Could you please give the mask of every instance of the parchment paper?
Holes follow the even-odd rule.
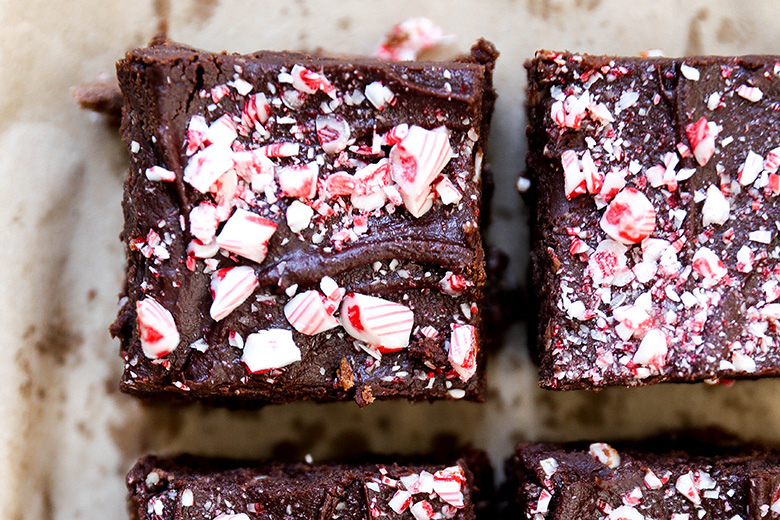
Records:
[[[355,54],[370,53],[380,36],[394,24],[410,16],[429,16],[457,38],[440,53],[464,52],[481,35],[493,41],[502,53],[495,74],[499,93],[489,150],[497,185],[491,241],[511,254],[509,283],[523,283],[528,253],[527,213],[513,189],[524,160],[524,62],[538,48],[624,54],[659,48],[669,55],[767,53],[780,51],[780,9],[775,1],[671,0],[628,2],[617,0],[364,1],[358,0],[259,2],[200,0],[24,2],[0,1],[0,267],[0,518],[126,519],[124,475],[136,458],[147,452],[190,452],[224,456],[301,458],[308,453],[317,459],[360,451],[419,452],[444,443],[469,442],[488,451],[498,469],[517,440],[637,437],[676,427],[717,425],[751,439],[780,441],[780,381],[740,382],[731,387],[665,386],[629,390],[617,388],[597,393],[554,393],[536,388],[536,370],[526,354],[524,323],[513,325],[505,345],[490,359],[489,402],[483,405],[458,402],[429,404],[376,403],[361,411],[352,403],[321,406],[303,403],[242,412],[194,407],[146,407],[116,391],[121,366],[117,344],[108,335],[123,277],[123,248],[117,237],[121,227],[121,189],[128,158],[116,132],[99,117],[80,111],[69,95],[69,87],[112,71],[114,62],[128,49],[147,43],[164,18],[171,38],[209,50],[316,49]]]

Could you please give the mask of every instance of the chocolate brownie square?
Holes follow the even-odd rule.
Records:
[[[128,500],[131,517],[136,520],[172,520],[176,518],[238,520],[261,518],[314,520],[327,519],[361,520],[370,518],[405,519],[443,519],[474,520],[476,500],[482,484],[470,470],[466,460],[461,459],[449,465],[423,464],[372,464],[352,465],[252,463],[185,457],[170,459],[148,456],[138,461],[127,476]]]
[[[777,196],[780,191],[780,134],[777,125],[780,102],[780,60],[770,56],[662,58],[620,58],[541,51],[527,65],[529,82],[528,171],[533,183],[530,196],[535,208],[532,250],[532,275],[539,309],[538,340],[541,386],[554,389],[596,388],[613,385],[637,386],[660,382],[718,381],[780,375],[778,324],[780,317],[780,258]]]
[[[506,488],[512,496],[510,509],[516,516],[535,520],[552,519],[642,520],[657,519],[692,520],[703,518],[722,520],[780,519],[780,458],[775,452],[754,448],[722,447],[686,441],[682,444],[657,442],[616,448],[606,443],[561,445],[551,444],[520,444],[508,464],[509,483]]]
[[[260,52],[248,55],[207,53],[165,41],[129,53],[116,66],[124,100],[122,135],[132,158],[123,201],[127,250],[126,294],[112,332],[121,339],[124,368],[120,389],[142,397],[175,397],[244,406],[307,400],[323,402],[354,399],[362,406],[376,399],[403,398],[411,400],[484,399],[484,350],[480,342],[481,306],[485,273],[481,229],[484,219],[481,170],[489,122],[495,98],[491,82],[496,50],[482,39],[467,57],[447,62],[389,62],[361,58],[339,59],[284,52]]]

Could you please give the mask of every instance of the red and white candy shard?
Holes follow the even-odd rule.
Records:
[[[274,328],[260,331],[249,335],[245,343],[241,360],[246,366],[250,373],[261,373],[272,369],[281,368],[301,360],[301,353],[299,347],[295,344],[291,330]]]
[[[459,466],[452,466],[436,472],[433,481],[433,490],[443,501],[457,508],[463,508],[464,504],[462,488],[466,481],[465,475]]]
[[[444,205],[458,204],[460,202],[463,196],[459,190],[455,186],[448,178],[445,177],[435,185],[435,190]]]
[[[221,145],[229,147],[237,137],[236,123],[235,123],[230,115],[226,114],[210,124],[205,136],[206,141],[212,145]]]
[[[332,316],[334,308],[332,306],[330,311],[324,302],[328,301],[316,290],[310,290],[299,294],[292,298],[284,307],[284,313],[287,319],[293,327],[300,333],[308,335],[315,335],[339,326],[339,322]]]
[[[269,240],[276,230],[277,224],[252,212],[238,208],[228,220],[216,239],[218,244],[221,248],[253,261],[260,263],[265,259],[267,253]]]
[[[416,503],[411,506],[410,510],[415,520],[433,520],[436,515],[432,505],[426,500],[421,501]]]
[[[592,457],[604,464],[611,469],[615,469],[621,464],[621,459],[618,452],[608,444],[604,443],[592,443],[589,448],[589,452]]]
[[[644,194],[632,187],[628,187],[619,192],[610,203],[600,222],[601,228],[613,239],[624,244],[632,244],[639,243],[654,231],[656,214],[654,207]]]
[[[351,195],[355,188],[355,179],[352,175],[345,172],[338,171],[333,173],[325,179],[325,188],[330,195],[334,197],[344,195]]]
[[[389,500],[388,505],[396,514],[401,514],[408,508],[412,501],[412,495],[409,491],[398,489],[395,493],[391,499]]]
[[[395,26],[378,45],[373,54],[377,58],[393,61],[412,61],[416,59],[419,52],[426,50],[440,43],[445,37],[442,29],[431,20],[423,17],[410,18]]]
[[[728,271],[721,259],[711,249],[704,247],[700,247],[694,255],[693,260],[693,269],[698,272],[702,279],[702,284],[705,289],[709,289],[715,286],[723,277],[727,275]]]
[[[587,193],[587,186],[585,176],[580,166],[579,160],[575,151],[571,150],[567,150],[561,153],[562,166],[564,171],[565,195],[569,200],[581,194]]]
[[[741,97],[747,100],[752,102],[756,102],[763,98],[763,92],[758,88],[749,86],[745,84],[741,84],[737,89],[737,94]]]
[[[210,288],[214,300],[210,309],[210,315],[216,321],[222,320],[245,301],[254,291],[258,286],[258,281],[253,268],[249,266],[237,266],[218,270],[212,274]]]
[[[214,516],[214,520],[250,520],[249,516],[245,513],[240,513],[238,514],[221,514],[215,517]]]
[[[433,181],[442,171],[449,161],[452,155],[452,151],[447,133],[440,131],[430,131],[418,126],[412,126],[403,141],[393,146],[390,152],[390,170],[392,179],[398,184],[405,207],[415,217],[421,217],[432,206],[431,193],[431,185]]]
[[[247,96],[242,112],[242,124],[249,129],[255,128],[258,123],[262,124],[266,122],[271,113],[271,108],[264,93],[259,93]]]
[[[744,186],[752,185],[762,171],[764,161],[763,157],[752,151],[749,151],[744,163],[738,172],[738,180],[741,185]]]
[[[219,222],[217,215],[217,207],[213,204],[209,202],[202,202],[191,210],[189,215],[190,233],[204,244],[211,244],[214,240]]]
[[[766,171],[771,174],[777,173],[778,169],[780,166],[780,146],[769,151],[764,161],[763,168]]]
[[[265,145],[257,149],[257,151],[266,155],[264,156],[277,158],[292,157],[299,155],[300,151],[300,147],[299,143],[289,142],[279,142]]]
[[[393,92],[387,87],[383,85],[381,81],[375,81],[365,86],[365,96],[377,110],[382,110],[386,104],[393,102],[395,96]]]
[[[382,142],[380,143],[386,146],[392,146],[401,142],[405,138],[409,131],[409,127],[407,123],[403,123],[393,127],[381,137]]]
[[[387,195],[383,188],[390,184],[390,167],[387,159],[383,159],[378,162],[367,166],[357,171],[352,178],[354,183],[351,195],[351,202],[354,207],[360,210],[367,211],[372,211],[382,207],[387,200]]]
[[[306,164],[290,166],[279,169],[278,174],[278,180],[280,188],[285,196],[306,199],[312,199],[316,195],[317,187],[317,180],[319,172],[319,167],[316,162]]]
[[[616,285],[621,286],[631,281],[627,276],[631,272],[627,266],[627,258],[626,253],[628,249],[625,245],[615,241],[607,239],[600,242],[593,254],[589,257],[588,264],[588,271],[595,285]]]
[[[393,352],[407,347],[414,322],[414,314],[412,310],[403,305],[376,297],[362,294],[352,293],[345,296],[341,304],[340,319],[342,325],[349,335],[368,344],[380,347],[380,352]]]
[[[206,133],[209,127],[204,117],[200,115],[194,115],[190,120],[186,134],[187,147],[186,150],[186,155],[190,156],[200,149],[201,146],[205,145]]]
[[[475,374],[477,367],[476,359],[478,350],[477,343],[476,328],[471,325],[465,325],[453,324],[451,333],[448,359],[456,373],[463,382],[467,382]]]
[[[639,365],[648,366],[660,370],[665,365],[666,357],[668,350],[666,335],[661,330],[655,329],[651,329],[646,333],[632,359],[635,364]]]
[[[444,277],[439,281],[438,286],[443,293],[452,296],[458,296],[469,286],[474,284],[470,282],[462,275],[447,271]]]
[[[701,117],[696,123],[689,124],[685,129],[686,135],[691,145],[695,157],[699,165],[703,166],[707,163],[714,153],[715,147],[715,138],[720,130],[717,124],[710,124],[705,117]]]
[[[184,170],[183,180],[202,193],[207,193],[215,182],[226,172],[233,167],[233,153],[231,149],[228,145],[219,145],[213,144],[198,152],[190,158],[187,165]]]
[[[647,518],[634,507],[629,505],[623,505],[611,511],[610,511],[607,517],[607,520],[644,520]]]
[[[350,128],[348,123],[342,116],[334,114],[318,115],[316,119],[316,128],[318,139],[324,151],[329,154],[335,154],[341,152],[347,147],[350,137]]]
[[[292,83],[294,88],[299,91],[308,94],[313,94],[320,90],[330,96],[331,98],[336,99],[337,93],[335,88],[324,75],[308,69],[300,65],[295,65],[291,71],[291,75],[293,79]]]
[[[701,498],[698,490],[694,484],[692,473],[690,472],[682,475],[676,480],[675,487],[679,493],[680,493],[697,506],[701,503]]]
[[[256,177],[260,175],[273,179],[275,171],[275,164],[265,154],[258,150],[246,150],[233,153],[234,168],[238,176],[247,182],[252,182],[254,191],[257,191],[254,185]]]
[[[205,244],[196,238],[189,243],[186,251],[188,256],[201,259],[212,258],[219,252],[219,247],[216,241]]]
[[[728,200],[723,194],[721,189],[715,185],[710,185],[707,190],[706,197],[702,210],[703,226],[714,224],[722,225],[728,220],[730,212],[730,205]]]
[[[165,168],[156,165],[146,169],[145,174],[146,178],[151,181],[158,181],[171,182],[175,181],[176,177],[175,173]]]
[[[150,359],[158,359],[164,357],[177,348],[180,340],[180,336],[172,315],[169,311],[153,298],[148,297],[136,302],[136,318],[141,345],[145,356]]]

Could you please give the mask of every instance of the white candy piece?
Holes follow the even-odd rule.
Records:
[[[638,365],[648,366],[655,369],[659,370],[665,365],[665,361],[668,350],[666,335],[660,329],[651,329],[646,333],[633,357],[633,362]]]
[[[412,126],[403,140],[392,148],[390,152],[390,171],[392,179],[398,184],[406,208],[415,217],[421,216],[430,209],[432,203],[430,199],[432,182],[442,171],[449,161],[452,155],[452,151],[447,133],[442,131],[430,131],[418,126]]]
[[[189,215],[190,233],[204,244],[208,244],[213,243],[219,223],[217,215],[217,207],[213,204],[209,202],[202,202],[191,210]]]
[[[238,208],[228,220],[220,233],[216,238],[219,247],[255,262],[262,263],[266,256],[268,243],[277,228],[277,224],[252,212]]]
[[[211,124],[205,134],[205,139],[211,144],[222,145],[228,147],[230,147],[237,137],[236,125],[231,116],[227,114],[225,114]]]
[[[292,330],[282,329],[267,329],[249,335],[246,340],[241,359],[251,373],[258,373],[277,368],[281,368],[301,360],[301,354],[300,350],[293,340]]]
[[[336,89],[324,75],[317,73],[302,66],[296,64],[291,71],[292,81],[293,87],[297,90],[309,94],[313,94],[320,90],[329,95],[331,98],[336,99],[337,95]]]
[[[290,197],[305,199],[312,199],[316,195],[317,187],[317,180],[319,172],[319,166],[315,161],[307,164],[285,167],[278,170],[278,181],[284,195]]]
[[[340,312],[340,322],[349,335],[370,345],[381,347],[380,351],[390,352],[406,348],[409,343],[409,339],[414,323],[414,314],[412,310],[403,305],[376,297],[362,294],[350,293],[342,300]]]
[[[153,298],[148,297],[136,302],[136,318],[142,349],[146,357],[150,359],[158,359],[164,357],[177,348],[180,340],[180,336],[172,315],[169,311]]]
[[[294,297],[284,306],[284,313],[287,319],[290,323],[298,332],[308,335],[315,335],[339,326],[339,322],[332,316],[332,312],[329,312],[319,292],[315,290],[309,290]]]
[[[288,226],[292,232],[296,233],[300,232],[308,227],[314,214],[314,210],[308,205],[297,200],[294,200],[286,210],[286,219]]]
[[[728,220],[730,211],[730,205],[728,200],[723,194],[720,188],[715,185],[711,185],[707,188],[706,197],[702,210],[703,225],[708,226],[714,224],[722,225]]]
[[[750,150],[743,164],[738,173],[738,181],[743,186],[747,186],[753,184],[763,169],[764,158],[751,150]]]
[[[571,150],[567,150],[561,153],[561,161],[564,172],[565,193],[566,199],[571,199],[581,194],[584,194],[587,190],[585,175],[581,169],[579,160],[575,151]]]
[[[325,153],[330,154],[335,154],[341,152],[347,147],[350,137],[350,128],[348,123],[342,116],[334,114],[318,115],[316,119],[316,127],[318,139]]]
[[[627,505],[623,505],[611,511],[610,511],[607,517],[607,520],[645,520],[646,517],[635,508],[635,507]]]
[[[210,286],[214,300],[210,309],[210,316],[216,321],[220,321],[230,314],[233,310],[242,304],[254,291],[259,284],[253,268],[249,266],[238,266],[221,269],[212,273]]]
[[[196,153],[190,158],[184,170],[183,180],[202,193],[208,193],[213,184],[225,173],[233,167],[233,153],[230,147],[226,145],[213,144]]]
[[[634,188],[629,187],[622,190],[610,203],[600,222],[601,227],[612,239],[627,245],[638,243],[648,237],[655,229],[656,212],[652,204],[645,195]]]
[[[463,196],[461,193],[449,179],[445,177],[435,185],[435,189],[442,203],[446,205],[457,204],[461,201]]]
[[[145,174],[146,178],[151,181],[155,182],[156,181],[172,182],[176,180],[176,175],[174,172],[160,166],[154,166],[146,169]]]
[[[390,184],[390,170],[389,163],[385,158],[378,162],[367,166],[356,171],[352,179],[354,183],[350,198],[352,205],[359,210],[368,211],[372,211],[382,207],[387,200],[387,195],[383,188]]]
[[[471,325],[465,325],[453,324],[450,339],[450,346],[448,354],[448,359],[461,380],[466,383],[475,374],[477,367],[476,359],[478,350],[477,343],[476,328]]]
[[[412,495],[409,491],[398,489],[388,503],[388,505],[394,512],[398,514],[402,514],[410,505],[412,500]]]
[[[393,92],[379,81],[375,81],[365,87],[365,96],[377,110],[383,109],[385,105],[392,102],[395,96]]]
[[[693,268],[699,273],[702,278],[702,284],[705,289],[709,289],[715,286],[729,272],[721,260],[711,249],[704,247],[700,247],[694,255],[693,260]]]

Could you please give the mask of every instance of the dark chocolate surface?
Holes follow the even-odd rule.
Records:
[[[463,459],[451,465],[400,465],[394,464],[336,465],[286,464],[276,463],[254,464],[186,457],[170,459],[147,456],[139,461],[127,475],[128,499],[131,516],[137,520],[210,519],[222,518],[243,519],[352,519],[357,520],[380,517],[391,519],[414,518],[412,509],[421,507],[419,503],[426,502],[432,513],[460,520],[474,520],[474,493],[478,484]],[[438,488],[439,482],[453,474],[462,479],[456,487],[460,489],[462,505],[452,505],[426,486],[421,491],[413,487],[415,482],[422,476]],[[390,503],[396,493],[408,495],[405,506],[400,499]],[[457,504],[457,496],[448,495],[448,499]]]
[[[480,306],[485,275],[480,228],[482,213],[480,168],[494,96],[491,87],[491,71],[497,52],[484,40],[475,46],[470,57],[454,62],[393,64],[365,59],[337,60],[290,53],[262,52],[247,56],[206,53],[167,43],[131,52],[116,66],[125,101],[122,131],[132,159],[125,187],[123,239],[128,243],[127,297],[111,331],[122,339],[122,355],[126,361],[121,390],[146,397],[172,396],[248,406],[305,399],[328,401],[355,398],[361,406],[377,398],[403,397],[415,400],[441,398],[483,399],[483,350],[477,352],[477,374],[463,382],[446,360],[451,323],[481,327]],[[276,191],[275,200],[258,200],[249,210],[277,223],[263,263],[232,255],[216,254],[217,269],[238,265],[252,265],[260,287],[224,319],[217,322],[209,317],[211,266],[186,256],[191,237],[186,217],[200,202],[214,200],[185,183],[187,129],[192,117],[199,114],[210,124],[226,113],[239,120],[246,97],[231,86],[238,78],[252,85],[252,92],[266,94],[272,112],[262,134],[238,135],[235,146],[248,149],[279,142],[298,142],[301,151],[293,157],[271,159],[278,168],[313,161],[320,161],[318,194],[308,205],[326,204],[337,209],[335,216],[315,213],[311,225],[296,235],[287,225],[284,214],[294,199]],[[292,331],[303,360],[270,372],[251,374],[241,361],[242,350],[227,343],[231,333],[246,339],[249,334],[271,328],[293,329],[282,312],[292,293],[316,289],[324,276],[332,277],[344,291],[373,295],[408,306],[414,311],[414,328],[409,348],[382,355],[380,362],[357,346],[341,327],[311,336]],[[438,200],[428,212],[416,219],[401,205],[388,212],[381,209],[367,213],[367,232],[353,233],[354,216],[362,213],[349,205],[350,196],[322,197],[322,183],[334,170],[351,173],[388,155],[389,145],[371,151],[372,140],[402,123],[430,129],[446,126],[454,154],[442,172],[462,192],[462,201],[446,206]],[[314,121],[334,100],[322,90],[305,96],[279,78],[297,64],[319,72],[335,86],[339,101],[333,112],[348,121],[352,142],[341,154],[323,154]],[[143,355],[136,320],[136,301],[152,297],[173,315],[180,338],[178,348],[158,360]],[[378,81],[391,90],[396,98],[378,111],[368,99],[346,103],[343,97]],[[465,278],[470,285],[454,297],[443,293],[437,285],[449,271]],[[175,182],[151,182],[144,173],[152,166],[161,166],[176,174]],[[162,236],[164,252],[146,249],[150,229]],[[439,332],[432,340],[419,333],[427,325]],[[229,92],[215,102],[215,87]]]
[[[774,519],[780,517],[780,503],[777,498],[780,470],[780,458],[776,453],[752,449],[720,448],[712,451],[691,445],[678,448],[651,446],[620,449],[605,444],[598,443],[589,445],[519,444],[511,461],[511,487],[515,491],[516,514],[531,519],[573,519],[616,520],[669,519],[678,520],[702,518],[719,519]]]
[[[532,249],[533,281],[539,306],[538,346],[541,386],[555,389],[596,388],[611,385],[642,385],[666,381],[714,381],[780,375],[780,355],[777,350],[778,216],[776,205],[778,190],[774,150],[780,143],[776,125],[780,106],[780,67],[772,56],[664,58],[612,58],[541,51],[527,66],[529,78],[528,172],[534,183],[530,196],[536,205]],[[577,172],[596,170],[596,176],[626,176],[620,189],[639,192],[629,205],[638,208],[648,201],[656,214],[651,232],[645,239],[621,245],[599,223],[616,199],[591,193],[585,180],[578,190],[567,187],[562,158],[568,152],[577,158],[568,180],[575,185]],[[753,153],[758,156],[756,178],[739,173]],[[698,122],[711,146],[693,131]]]

